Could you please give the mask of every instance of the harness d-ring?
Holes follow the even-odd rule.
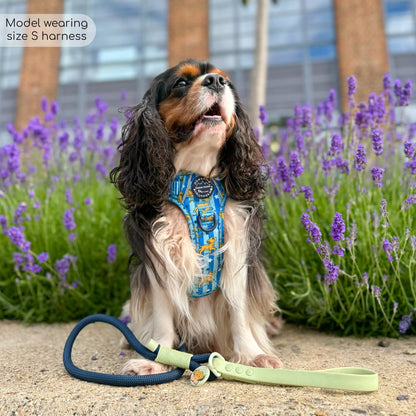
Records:
[[[207,228],[205,228],[202,224],[202,219],[200,213],[198,213],[197,221],[198,225],[204,232],[208,233],[214,230],[217,226],[217,218],[215,214],[213,214],[213,224],[211,227]]]

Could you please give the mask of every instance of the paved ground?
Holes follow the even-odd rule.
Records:
[[[189,374],[172,383],[158,386],[126,388],[98,385],[77,380],[67,374],[62,363],[62,352],[65,341],[74,324],[26,326],[17,322],[1,321],[0,329],[0,416],[52,415],[56,416],[75,415],[284,415],[313,415],[317,416],[344,415],[416,415],[416,337],[395,340],[340,338],[292,325],[286,325],[282,333],[273,340],[286,368],[319,369],[343,366],[365,367],[379,372],[379,391],[372,393],[355,393],[322,389],[251,385],[232,381],[218,380],[196,389],[189,385]],[[77,339],[73,356],[75,363],[87,369],[104,372],[117,372],[132,353],[122,356],[118,344],[120,337],[116,330],[103,324],[94,324],[86,328]]]

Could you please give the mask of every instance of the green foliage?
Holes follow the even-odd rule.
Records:
[[[108,170],[114,163],[117,127],[115,119],[111,121],[111,131],[106,127],[105,110],[102,101],[97,101],[97,110],[82,127],[78,122],[70,131],[63,123],[56,123],[52,114],[47,112],[43,120],[33,119],[21,135],[9,127],[15,142],[0,149],[0,163],[4,181],[0,183],[0,217],[3,231],[0,235],[1,259],[0,276],[0,319],[18,319],[30,322],[59,322],[79,319],[92,313],[107,313],[117,316],[129,295],[128,272],[128,262],[129,250],[122,228],[124,214],[118,199],[119,195],[106,178]],[[72,219],[68,223],[68,214]]]
[[[365,106],[366,117],[356,117],[365,110],[357,108],[351,97],[350,111],[341,118],[339,127],[330,122],[333,113],[325,115],[308,107],[298,107],[289,123],[277,157],[270,151],[272,187],[266,202],[268,217],[265,245],[269,272],[280,297],[279,304],[287,320],[302,323],[341,334],[397,336],[401,333],[416,334],[414,319],[416,304],[416,194],[415,190],[416,154],[412,149],[415,125],[396,121],[389,105],[385,109],[382,95],[379,120],[370,117],[371,106]],[[361,165],[357,162],[359,145],[366,149],[366,156]],[[374,166],[385,170],[382,179],[375,177]],[[378,132],[383,139],[380,145]]]

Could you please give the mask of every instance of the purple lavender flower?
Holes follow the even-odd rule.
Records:
[[[348,88],[348,99],[350,100],[353,94],[354,95],[356,92],[357,84],[356,79],[354,75],[351,76],[347,78]]]
[[[382,216],[383,217],[387,217],[388,215],[387,208],[386,210],[387,205],[387,201],[384,199],[381,200],[380,208],[380,212]]]
[[[54,267],[60,277],[60,278],[65,280],[71,264],[75,264],[77,260],[77,258],[67,254],[65,255],[64,255],[62,259],[56,261]]]
[[[281,157],[277,159],[275,173],[276,171],[276,178],[277,182],[281,183],[284,192],[290,192],[295,186],[296,185],[287,165],[284,158],[282,157]]]
[[[289,168],[290,171],[294,177],[298,177],[303,173],[304,169],[301,163],[301,159],[297,151],[292,151],[290,155]]]
[[[4,154],[8,155],[7,168],[8,173],[11,174],[19,172],[20,166],[20,159],[19,155],[20,153],[18,147],[16,143],[13,143],[9,145],[5,145],[3,148]]]
[[[411,194],[402,204],[402,209],[407,210],[412,206],[410,205],[412,205],[416,204],[416,194]]]
[[[411,80],[407,80],[401,92],[399,103],[400,106],[405,106],[409,105],[410,100],[412,92],[412,84]]]
[[[307,213],[303,213],[301,217],[301,222],[303,226],[307,231],[312,239],[313,242],[317,244],[321,242],[321,237],[322,235],[318,225],[312,222],[309,215]],[[308,243],[310,241],[309,237],[308,239]]]
[[[330,171],[332,170],[333,165],[331,161],[325,158],[323,158],[322,161],[322,169],[324,172],[324,176],[328,176]]]
[[[307,186],[303,186],[299,188],[299,191],[304,194],[305,200],[309,203],[313,203],[314,201],[312,190],[310,186],[308,184]]]
[[[84,200],[85,207],[86,206],[88,206],[92,204],[92,199],[90,197],[86,197]]]
[[[59,140],[60,148],[61,152],[65,151],[67,149],[69,142],[69,134],[65,131],[60,135]]]
[[[330,233],[334,241],[339,241],[344,240],[344,233],[346,228],[341,214],[337,212],[335,214],[333,223],[331,225],[331,233]]]
[[[399,332],[403,334],[405,334],[410,326],[412,322],[412,318],[411,314],[407,315],[403,315],[401,320],[399,324]]]
[[[392,85],[392,82],[391,77],[389,73],[387,73],[384,75],[383,82],[383,88],[385,92],[391,89]]]
[[[116,245],[114,244],[110,244],[107,249],[107,262],[110,263],[114,263],[114,262],[116,258]]]
[[[72,209],[68,209],[65,211],[63,219],[65,227],[67,230],[72,231],[76,226],[73,215],[74,209],[75,208],[70,208]]]
[[[415,149],[413,143],[410,139],[407,139],[404,143],[404,153],[407,158],[412,159],[414,158],[416,154]]]
[[[7,220],[5,216],[5,215],[1,214],[3,215],[0,215],[0,224],[2,228],[3,234],[7,229]]]
[[[17,252],[13,253],[13,259],[17,267],[19,268],[23,265],[24,261],[23,255],[20,253],[15,253]]]
[[[4,232],[9,238],[11,242],[24,252],[26,252],[30,249],[31,243],[26,241],[21,226],[11,226],[9,229]]]
[[[101,122],[98,126],[97,130],[96,131],[96,139],[98,140],[102,140],[104,136],[104,122]]]
[[[381,289],[380,287],[375,285],[371,285],[371,290],[372,294],[374,297],[379,299],[381,295]]]
[[[48,109],[48,101],[46,97],[42,97],[41,102],[41,107],[42,111],[46,113],[46,112]]]
[[[324,264],[328,272],[324,277],[324,283],[328,285],[335,282],[338,278],[339,272],[339,267],[333,264],[332,262],[328,261],[324,261]]]
[[[409,128],[409,138],[410,140],[414,138],[416,135],[416,123],[410,123]]]
[[[383,239],[383,243],[382,248],[383,246],[383,251],[386,253],[387,257],[387,258],[391,263],[393,260],[393,258],[391,254],[393,250],[393,247],[390,241],[386,239]]]
[[[416,251],[416,236],[412,235],[411,237],[410,235],[409,242],[412,249],[412,251]]]
[[[126,325],[131,322],[131,318],[130,315],[127,315],[120,318],[121,323],[122,322]]]
[[[43,263],[47,261],[49,258],[49,254],[47,252],[44,252],[40,253],[37,257],[37,259],[39,263]]]
[[[383,168],[377,167],[372,167],[371,170],[372,176],[372,180],[373,180],[376,187],[381,187],[382,185],[382,181],[385,170]]]
[[[330,156],[335,156],[343,152],[344,148],[344,143],[341,137],[341,135],[337,134],[333,134],[331,140],[330,148],[327,154]]]
[[[341,246],[337,246],[337,245],[333,247],[333,251],[332,254],[337,255],[341,257],[344,257],[345,251],[345,249]]]
[[[306,129],[311,129],[312,127],[312,110],[310,105],[307,105],[303,107],[303,124]]]
[[[357,171],[362,171],[365,169],[367,161],[365,147],[362,145],[358,145],[357,149],[355,153],[354,168]]]
[[[53,115],[57,115],[59,111],[59,106],[57,102],[56,101],[52,101],[51,106],[51,112]]]
[[[302,134],[298,133],[296,133],[295,136],[295,141],[296,149],[297,149],[299,153],[304,154],[305,148],[304,137]]]
[[[259,108],[259,118],[261,121],[262,125],[266,125],[268,120],[268,118],[265,107],[264,105],[260,105]]]
[[[72,190],[69,188],[67,188],[65,192],[65,196],[66,202],[70,205],[74,204],[73,203]]]
[[[334,162],[339,172],[348,175],[350,171],[348,159],[344,159],[340,157],[339,157],[335,159]]]
[[[394,92],[394,93],[397,99],[400,100],[402,95],[401,83],[400,79],[396,79],[394,83],[394,88],[393,86]]]
[[[102,176],[106,178],[108,175],[108,171],[105,165],[101,161],[97,163],[95,167],[96,171],[100,173]],[[98,178],[101,176],[97,175],[97,179]]]
[[[371,134],[371,138],[374,151],[377,156],[380,156],[383,152],[383,134],[382,130],[376,129],[374,129]]]
[[[21,219],[22,214],[26,211],[27,207],[27,203],[23,202],[19,204],[14,213],[14,223],[17,224],[17,225],[22,223],[23,221],[22,217]]]

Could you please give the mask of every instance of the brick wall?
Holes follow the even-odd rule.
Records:
[[[55,99],[57,94],[59,75],[60,48],[56,47],[25,47],[23,53],[22,64],[20,72],[20,81],[17,96],[17,107],[15,119],[15,126],[19,130],[26,126],[27,122],[33,117],[41,114],[40,103],[42,97],[46,97],[50,100]],[[34,13],[51,14],[61,14],[63,10],[63,0],[28,0],[26,14]]]
[[[169,0],[169,66],[175,65],[180,61],[189,58],[194,58],[204,60],[209,59],[209,17],[208,0]]]
[[[347,109],[347,77],[355,74],[358,84],[356,98],[356,102],[366,101],[370,92],[380,93],[382,89],[382,80],[384,75],[388,70],[388,57],[384,27],[382,0],[334,0],[334,8],[339,75],[341,101],[343,110]]]

